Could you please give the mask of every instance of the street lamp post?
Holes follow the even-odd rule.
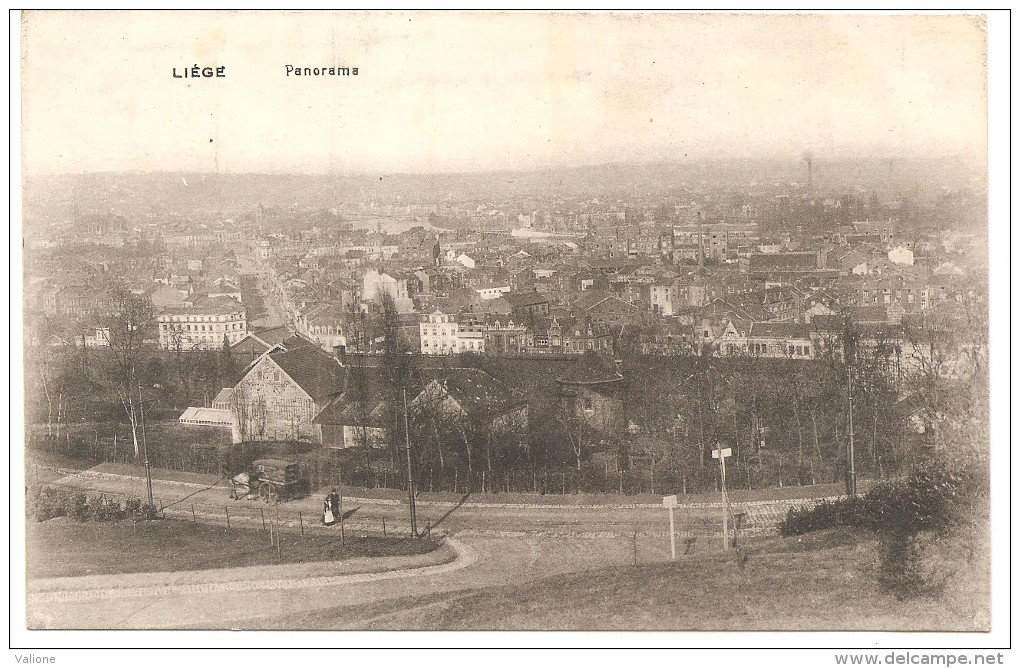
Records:
[[[405,434],[405,439],[407,467],[408,490],[412,536],[418,536],[416,525],[416,504],[412,461],[410,441],[409,438],[409,424],[406,388],[402,389],[404,408]]]

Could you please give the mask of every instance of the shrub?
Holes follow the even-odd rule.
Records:
[[[69,492],[66,498],[65,503],[67,509],[66,514],[76,521],[81,522],[85,522],[89,517],[89,510],[86,496],[84,492]]]
[[[147,503],[142,503],[138,500],[134,500],[138,503],[138,507],[134,509],[130,515],[132,519],[139,520],[153,520],[159,518],[159,512],[155,505]]]
[[[908,535],[927,530],[944,531],[951,525],[957,506],[967,489],[967,477],[962,470],[950,467],[937,460],[914,470],[906,480],[882,481],[862,497],[847,497],[832,501],[825,500],[810,508],[791,508],[778,528],[781,536],[798,535],[817,530],[840,527],[859,527],[881,532]]]
[[[129,498],[125,500],[124,511],[126,516],[133,518],[140,513],[141,505],[141,500],[136,498]]]
[[[89,506],[89,519],[95,521],[116,521],[124,518],[125,514],[118,502],[113,499],[102,496],[97,499],[93,499]]]
[[[28,510],[31,517],[40,522],[57,517],[61,517],[66,515],[68,510],[63,494],[56,490],[40,488],[36,488],[29,498]]]
[[[882,481],[863,497],[849,497],[833,501],[824,501],[811,508],[791,509],[779,527],[780,536],[793,536],[821,529],[840,527],[856,527],[868,529],[877,533],[879,540],[878,578],[880,585],[901,599],[930,594],[938,595],[945,583],[946,577],[923,571],[923,548],[919,537],[923,531],[938,535],[944,534],[957,522],[962,504],[982,488],[972,480],[969,469],[951,466],[940,460],[935,460],[913,470],[905,480]]]
[[[812,507],[791,508],[778,528],[780,535],[785,536],[801,535],[813,531],[839,527],[860,526],[864,523],[867,511],[864,499],[860,497],[848,497],[843,499],[833,500],[824,500]]]
[[[878,581],[881,586],[901,599],[915,597],[926,592],[930,588],[922,571],[921,549],[916,534],[887,531],[880,533]]]

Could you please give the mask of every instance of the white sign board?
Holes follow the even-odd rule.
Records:
[[[712,450],[712,457],[716,459],[720,459],[720,452],[722,457],[727,457],[731,456],[731,448],[727,448],[720,450]]]
[[[678,497],[675,495],[663,497],[663,506],[666,508],[674,508],[678,507]]]

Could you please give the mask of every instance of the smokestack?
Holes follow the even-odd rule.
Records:
[[[813,185],[813,155],[811,151],[805,151],[801,159],[807,164],[808,174],[807,189],[811,192]]]

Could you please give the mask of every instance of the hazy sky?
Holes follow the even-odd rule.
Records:
[[[841,16],[377,13],[367,14],[214,12],[29,12],[24,15],[22,37],[23,164],[28,173],[108,170],[267,171],[453,171],[711,156],[797,157],[807,149],[819,154],[985,153],[985,32],[980,18],[956,16]],[[359,76],[286,77],[286,64],[304,67],[343,65],[359,68]],[[226,65],[226,78],[175,80],[170,73],[195,65]]]

